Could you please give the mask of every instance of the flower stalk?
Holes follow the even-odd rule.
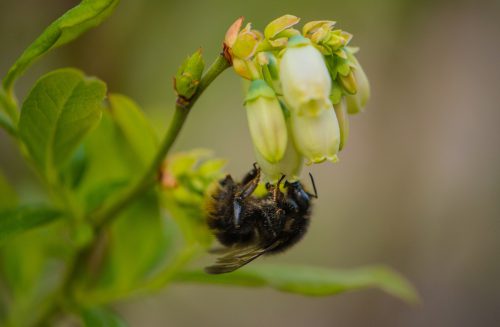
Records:
[[[164,159],[171,149],[181,130],[191,109],[201,95],[221,73],[231,66],[223,54],[220,54],[202,77],[196,91],[189,101],[180,103],[177,101],[174,114],[162,143],[154,159],[142,177],[131,187],[108,204],[94,211],[88,219],[94,223],[97,239],[106,231],[106,227],[118,217],[118,214],[132,203],[142,194],[149,189],[155,186],[157,180],[157,176]],[[86,264],[88,257],[92,252],[92,243],[89,247],[85,247],[79,250],[69,264],[62,284],[59,292],[71,298],[72,287],[81,266]]]
[[[140,180],[123,194],[113,202],[106,206],[102,207],[91,216],[92,221],[99,227],[109,224],[117,215],[121,211],[128,206],[131,201],[146,190],[154,186],[159,169],[164,159],[171,149],[181,130],[191,109],[204,91],[223,71],[230,67],[230,64],[223,55],[220,54],[201,79],[196,91],[188,102],[177,102],[173,116],[166,134],[154,159]]]

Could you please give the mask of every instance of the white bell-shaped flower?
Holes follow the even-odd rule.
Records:
[[[289,41],[280,62],[280,79],[282,86],[283,95],[292,112],[302,115],[316,116],[321,114],[321,110],[328,107],[329,98],[331,90],[331,79],[326,64],[322,55],[311,43],[311,41],[301,36],[293,36]]]
[[[273,90],[262,80],[254,80],[251,84],[245,100],[245,104],[250,132],[256,151],[266,160],[271,163],[275,163],[281,160],[284,156],[288,140],[285,118],[279,102]]]
[[[259,151],[255,149],[256,156],[256,160],[260,167],[263,173],[264,180],[274,185],[284,174],[287,181],[292,182],[299,180],[303,162],[303,156],[298,151],[293,141],[293,138],[290,134],[292,129],[288,128],[288,141],[284,156],[281,160],[275,163],[271,163],[264,158]],[[290,125],[288,120],[288,125]]]
[[[294,141],[296,146],[299,151],[306,159],[306,164],[316,163],[320,163],[328,160],[334,162],[338,161],[337,154],[339,150],[341,136],[337,117],[330,101],[327,107],[319,111],[319,115],[315,116],[305,115],[300,115],[292,113],[291,118],[291,128]]]

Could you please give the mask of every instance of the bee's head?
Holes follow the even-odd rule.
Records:
[[[306,208],[310,206],[311,198],[315,196],[305,191],[300,181],[296,181],[294,182],[286,182],[285,184],[287,188],[287,197],[292,199],[302,208]]]

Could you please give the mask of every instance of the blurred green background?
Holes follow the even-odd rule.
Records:
[[[320,196],[309,233],[299,245],[281,256],[260,259],[264,261],[309,264],[342,268],[377,263],[388,264],[407,276],[418,288],[424,303],[412,308],[378,291],[355,293],[328,298],[308,298],[278,293],[270,290],[174,285],[164,293],[119,304],[116,308],[132,326],[254,326],[258,324],[286,326],[494,326],[500,318],[500,1],[489,1],[308,0],[268,1],[123,0],[115,14],[105,23],[68,46],[59,49],[37,64],[17,85],[22,98],[39,75],[56,67],[75,66],[106,81],[111,92],[126,93],[140,103],[161,133],[165,130],[175,99],[171,84],[173,76],[182,59],[201,46],[208,62],[218,54],[226,28],[242,14],[260,30],[272,19],[286,13],[299,15],[304,20],[335,19],[340,27],[354,34],[352,44],[361,47],[359,57],[372,84],[372,98],[366,112],[351,119],[351,136],[338,164],[325,164],[305,168],[314,174]],[[175,150],[207,147],[229,160],[228,171],[238,177],[248,170],[254,160],[242,102],[242,87],[238,77],[228,70],[202,97],[192,113]],[[0,0],[0,72],[2,77],[19,54],[49,23],[79,1],[72,0]],[[7,135],[0,130],[0,168],[26,198],[36,195],[33,179]]]

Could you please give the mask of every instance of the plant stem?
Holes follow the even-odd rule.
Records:
[[[201,80],[197,90],[193,97],[182,104],[178,100],[169,128],[157,153],[153,161],[140,180],[114,202],[106,206],[102,207],[92,215],[91,219],[96,225],[98,230],[109,224],[117,215],[121,211],[129,205],[136,198],[154,185],[160,166],[177,138],[191,109],[203,92],[215,79],[219,75],[231,65],[223,55],[220,54],[204,75]]]
[[[16,126],[19,116],[17,105],[13,97],[8,95],[4,90],[0,88],[0,108],[8,115],[9,119],[1,113],[0,116],[0,126],[4,128],[9,134],[15,138],[17,135],[17,131]]]
[[[191,109],[201,95],[215,79],[218,76],[231,65],[222,53],[217,58],[208,69],[201,79],[196,92],[193,97],[187,100],[177,102],[174,114],[166,134],[158,151],[154,159],[144,174],[135,184],[119,197],[108,205],[105,205],[90,215],[89,220],[95,224],[96,231],[98,240],[105,229],[118,215],[123,210],[142,194],[155,185],[160,167],[165,157],[171,149],[181,130]],[[79,268],[87,262],[87,258],[91,254],[94,244],[80,249],[69,262],[59,290],[54,295],[52,304],[38,322],[45,323],[49,322],[51,318],[61,310],[59,300],[62,297],[71,297],[72,286],[80,270]],[[186,260],[194,254],[194,248],[189,248],[184,250],[175,266],[178,267]]]
[[[19,118],[19,110],[17,104],[17,102],[13,93],[12,90],[8,91],[6,91],[0,88],[0,103],[7,115],[10,117],[11,125],[17,125]]]
[[[17,133],[17,132],[13,126],[12,126],[11,122],[1,115],[0,116],[0,127],[4,128],[5,131],[9,134],[14,137],[16,137]]]

